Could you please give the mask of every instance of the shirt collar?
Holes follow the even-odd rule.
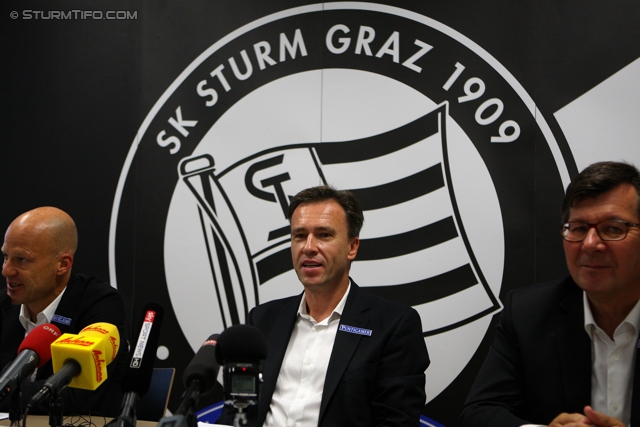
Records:
[[[585,329],[591,339],[593,340],[593,331],[598,327],[594,319],[586,293],[583,291],[584,322]],[[640,328],[640,300],[638,300],[633,308],[616,330],[617,331],[620,326],[625,323],[629,324],[632,328],[634,335],[637,335]]]
[[[326,319],[330,319],[335,316],[341,316],[350,290],[351,284],[351,280],[349,280],[348,288],[340,301],[334,309],[331,315]],[[308,313],[306,303],[306,293],[303,293],[298,310],[297,315],[306,318],[311,319],[311,317]]]
[[[23,303],[21,306],[19,320],[23,327],[27,333],[34,329],[37,326],[48,323],[51,323],[51,320],[54,315],[62,297],[66,290],[66,286],[62,291],[42,312],[38,314],[36,319],[36,323],[31,322],[29,313],[27,308]]]

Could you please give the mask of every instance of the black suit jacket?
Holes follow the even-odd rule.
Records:
[[[523,287],[510,292],[507,297],[493,344],[471,390],[460,416],[460,426],[465,427],[515,427],[529,423],[547,425],[562,412],[583,413],[584,406],[591,403],[591,346],[589,337],[584,328],[583,292],[569,277],[561,281]]]
[[[65,414],[77,413],[87,415],[93,412],[113,417],[119,414],[123,394],[120,389],[119,382],[124,372],[128,357],[128,340],[125,324],[125,311],[123,301],[118,291],[103,280],[73,273],[56,310],[56,314],[71,320],[70,325],[52,322],[63,333],[76,334],[85,327],[93,323],[106,322],[117,326],[120,336],[120,347],[116,359],[107,366],[108,378],[94,391],[89,391],[67,387],[62,394]],[[15,305],[3,314],[2,333],[0,343],[0,368],[7,366],[17,355],[18,349],[24,338],[25,331],[19,321],[20,305]],[[52,364],[50,360],[38,370],[35,382],[26,382],[20,387],[23,394],[23,404],[26,405],[34,394],[41,389],[46,379],[53,374]],[[30,413],[48,413],[48,402],[35,409]],[[8,412],[9,397],[0,407],[0,411]]]
[[[359,335],[338,330],[330,358],[325,381],[318,425],[327,427],[348,426],[418,426],[420,414],[425,404],[425,371],[430,363],[422,332],[421,320],[417,312],[411,307],[386,300],[368,293],[360,288],[352,281],[351,287],[339,324],[372,330],[371,336]],[[250,312],[247,323],[254,325],[264,334],[267,344],[267,357],[263,364],[264,382],[260,391],[260,402],[257,410],[250,411],[250,425],[262,426],[267,415],[284,355],[296,320],[302,294],[297,296],[269,302],[256,307]],[[233,411],[226,407],[218,423],[233,424]]]

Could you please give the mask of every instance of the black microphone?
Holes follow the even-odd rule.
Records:
[[[137,341],[132,351],[132,355],[129,365],[121,382],[121,388],[124,393],[120,416],[106,425],[128,427],[135,426],[137,419],[136,409],[139,399],[146,394],[149,389],[153,372],[159,340],[164,310],[159,304],[149,303],[144,306],[139,324]]]
[[[183,378],[183,382],[187,390],[184,392],[181,403],[177,410],[175,415],[161,419],[157,427],[195,427],[197,422],[193,413],[193,408],[198,404],[199,396],[210,392],[214,387],[217,381],[217,377],[220,366],[216,362],[216,346],[219,335],[214,333],[204,342],[184,371]]]
[[[182,401],[175,414],[187,415],[192,408],[197,404],[200,395],[203,395],[212,391],[216,383],[218,372],[220,367],[216,362],[216,347],[219,334],[213,334],[205,341],[185,370],[183,376],[183,383],[187,388]]]
[[[247,421],[245,409],[258,403],[260,385],[262,381],[261,362],[267,355],[266,341],[262,333],[252,325],[234,325],[224,331],[219,338],[216,353],[217,362],[223,365],[223,376],[225,403],[233,405],[238,411],[235,416],[234,426],[247,426]]]
[[[40,367],[51,359],[51,350],[50,346],[60,335],[60,331],[54,324],[45,324],[36,327],[23,340],[18,350],[18,355],[14,361],[5,368],[0,376],[0,402],[3,402],[5,398],[11,394],[18,386],[32,374],[37,367]]]
[[[220,336],[216,350],[216,360],[220,365],[230,362],[259,362],[267,356],[267,352],[266,341],[262,333],[255,327],[251,325],[239,324],[227,328]]]

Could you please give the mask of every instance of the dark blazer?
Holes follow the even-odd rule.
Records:
[[[123,394],[120,389],[119,382],[124,372],[127,362],[128,350],[124,303],[118,291],[103,280],[73,273],[56,310],[55,314],[71,320],[69,325],[62,323],[52,322],[63,333],[76,334],[85,327],[93,323],[104,322],[117,325],[120,336],[120,347],[116,359],[107,366],[108,378],[94,391],[90,391],[67,387],[62,394],[65,414],[75,413],[87,415],[93,412],[113,417],[119,414]],[[19,321],[20,305],[15,305],[3,314],[2,333],[0,343],[0,369],[8,365],[16,356],[19,347],[24,338],[25,331]],[[38,370],[35,383],[25,382],[21,388],[23,395],[23,404],[26,405],[34,394],[41,389],[46,379],[53,374],[52,364],[50,360]],[[48,413],[48,402],[41,406],[30,413]],[[6,412],[11,399],[9,397],[0,407],[0,411]]]
[[[430,363],[423,335],[420,317],[413,308],[372,295],[360,288],[353,282],[339,324],[372,330],[372,334],[368,336],[337,330],[325,381],[318,425],[327,427],[352,426],[418,426],[420,414],[425,404],[425,371]],[[250,425],[262,426],[267,415],[284,355],[296,320],[302,294],[297,296],[269,302],[256,307],[250,312],[247,323],[254,325],[264,334],[267,344],[267,357],[263,365],[264,382],[260,390],[260,402],[257,410],[249,411]],[[233,412],[227,407],[218,423],[233,424]]]
[[[460,427],[517,427],[527,423],[547,425],[562,412],[583,413],[584,406],[591,403],[591,346],[589,337],[584,328],[583,292],[570,277],[564,280],[519,288],[508,294],[492,346],[471,390],[460,416]]]

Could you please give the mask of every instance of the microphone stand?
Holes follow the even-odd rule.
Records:
[[[122,407],[121,413],[119,417],[114,419],[105,425],[111,427],[135,427],[137,422],[136,406],[139,400],[139,395],[135,392],[131,391],[125,393],[123,398]]]
[[[19,385],[11,396],[10,404],[9,417],[11,427],[20,427],[20,421],[23,417],[22,400],[22,393]]]
[[[63,419],[63,399],[54,388],[52,392],[50,404],[49,419],[49,423],[50,427],[61,427]]]
[[[235,415],[234,422],[234,427],[244,427],[248,425],[247,414],[246,412],[242,412],[248,407],[250,406],[255,402],[235,402],[234,400],[233,405],[238,411]]]
[[[182,400],[176,412],[176,414],[171,416],[162,418],[156,427],[197,427],[197,418],[193,411],[194,406],[199,402],[199,395],[202,385],[200,380],[196,379],[191,382],[182,396]]]

